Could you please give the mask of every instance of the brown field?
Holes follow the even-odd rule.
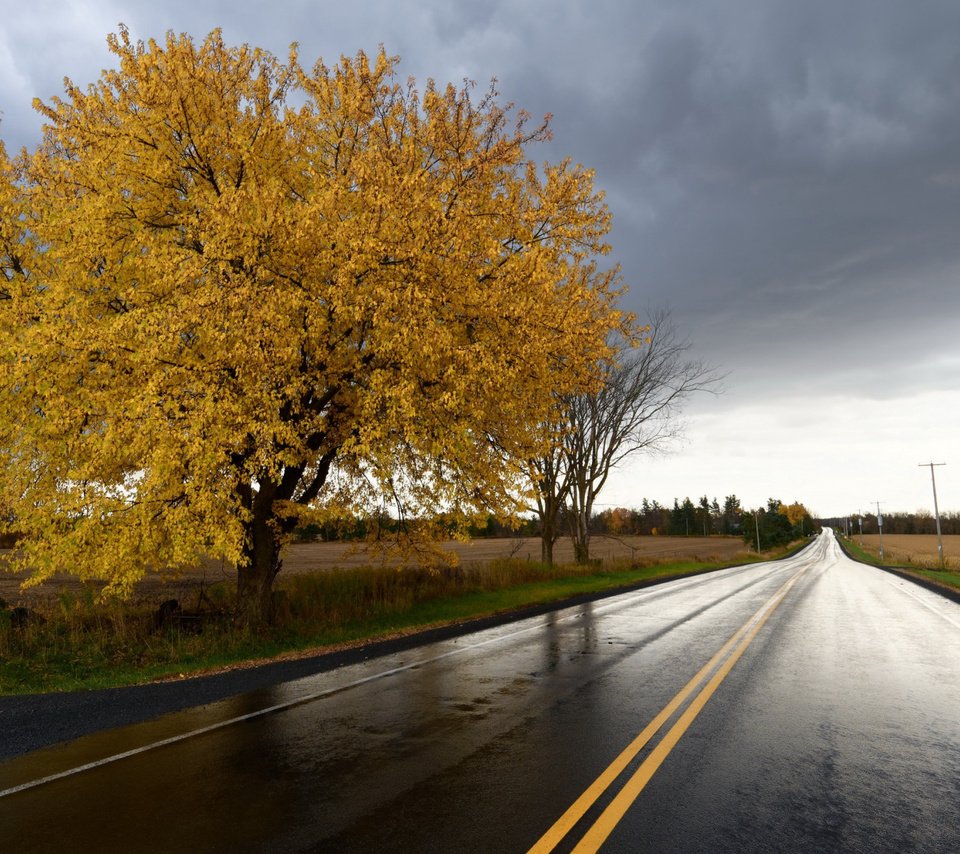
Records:
[[[741,539],[729,537],[594,537],[591,542],[591,557],[605,561],[624,558],[656,562],[681,559],[702,560],[730,560],[747,551]],[[382,564],[386,561],[382,555],[354,545],[343,543],[293,544],[287,548],[280,578],[294,574]],[[188,599],[202,584],[231,583],[235,578],[234,570],[214,562],[208,562],[195,570],[186,571],[178,578],[165,579],[155,574],[138,583],[135,598],[142,601],[160,601],[167,598]],[[513,557],[523,560],[540,560],[540,540],[536,538],[492,538],[474,540],[466,543],[454,542],[445,543],[442,548],[456,555],[462,566],[481,566],[496,558]],[[0,571],[0,597],[12,605],[29,605],[54,599],[64,591],[78,596],[87,589],[96,591],[99,586],[63,576],[21,592],[21,577]],[[557,563],[573,562],[571,541],[563,537],[555,546],[554,558]]]
[[[906,565],[912,564],[926,567],[939,568],[936,534],[898,534],[894,535],[884,534],[882,538],[885,560],[902,563]],[[945,562],[948,569],[960,570],[960,535],[944,535],[942,539]],[[863,545],[866,550],[875,555],[879,554],[880,534],[863,535]],[[853,535],[852,542],[859,542],[859,535]]]

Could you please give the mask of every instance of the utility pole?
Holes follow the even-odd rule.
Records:
[[[863,541],[862,537],[863,533],[862,528],[862,523],[863,519],[862,508],[858,508],[859,539],[859,543],[861,550],[863,547]]]
[[[757,544],[757,553],[760,554],[760,538],[758,516],[758,511],[754,511],[755,521],[755,528]]]
[[[882,528],[883,520],[880,507],[880,500],[876,501],[877,507],[877,519],[879,538],[879,557],[881,562],[883,562],[884,558],[882,535]]]
[[[944,466],[947,464],[930,462],[925,464],[918,464],[918,467],[930,467],[934,501],[938,547],[938,553],[941,569],[945,568],[945,562],[942,543],[941,526],[938,507],[934,469],[935,467]]]

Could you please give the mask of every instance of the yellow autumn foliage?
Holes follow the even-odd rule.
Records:
[[[805,518],[809,517],[810,514],[802,503],[796,502],[792,504],[780,504],[778,512],[786,517],[792,525],[798,525]]]
[[[395,57],[358,55],[306,71],[293,47],[286,62],[251,46],[228,47],[217,30],[200,43],[170,33],[163,44],[134,42],[123,28],[107,41],[119,64],[85,90],[66,80],[64,97],[35,105],[46,119],[42,143],[13,169],[4,154],[0,195],[5,297],[0,302],[0,486],[26,536],[24,559],[38,581],[59,570],[108,581],[109,589],[126,593],[143,572],[186,564],[203,554],[227,560],[266,591],[279,565],[279,547],[304,513],[363,508],[387,492],[413,511],[510,509],[523,462],[546,440],[538,431],[557,395],[589,387],[610,331],[628,323],[616,308],[618,272],[598,267],[611,219],[589,171],[568,162],[537,168],[525,150],[549,134],[498,104],[493,91],[475,100],[470,89],[398,82]]]

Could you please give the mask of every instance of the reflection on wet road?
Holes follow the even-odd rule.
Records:
[[[828,532],[791,560],[738,568],[652,588],[368,662],[29,755],[0,766],[0,826],[19,850],[374,851],[525,851],[542,839],[541,850],[572,850],[579,842],[608,851],[960,851],[956,806],[960,798],[960,678],[960,606],[889,575],[849,562]],[[567,812],[587,791],[593,794],[581,811]],[[637,737],[662,712],[647,741]]]

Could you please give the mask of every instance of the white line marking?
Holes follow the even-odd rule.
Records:
[[[941,617],[955,627],[960,629],[960,622],[956,621],[910,590],[908,586],[913,583],[905,580],[898,584],[885,578],[885,580],[888,584],[899,590],[914,599],[929,610]]]
[[[140,754],[262,716],[291,708],[383,678],[441,660],[445,658],[545,627],[546,623],[535,625],[507,634],[451,650],[431,658],[402,665],[361,678],[346,684],[325,689],[240,716],[235,717],[158,741],[32,781],[0,791],[0,798]]]
[[[90,770],[239,723],[308,703],[380,679],[439,661],[446,658],[518,636],[547,626],[548,622],[542,621],[531,626],[451,650],[436,656],[402,665],[361,678],[349,683],[319,691],[240,716],[235,717],[78,766],[0,791],[0,798],[5,797]],[[640,599],[663,591],[661,584],[654,587],[634,592],[632,599]],[[678,580],[671,588],[676,589],[704,581],[702,575],[693,578]],[[599,611],[623,605],[622,601],[600,606]],[[575,611],[559,619],[566,620],[578,617]],[[746,564],[743,568],[753,568],[762,564]],[[310,676],[301,678],[315,678]]]

